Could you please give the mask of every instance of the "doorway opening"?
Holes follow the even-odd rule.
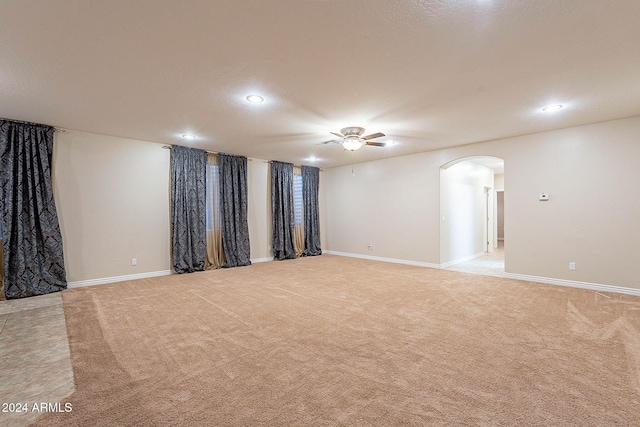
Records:
[[[441,268],[480,274],[503,276],[505,269],[504,226],[504,159],[487,156],[475,156],[458,159],[441,166],[440,173],[440,262]]]

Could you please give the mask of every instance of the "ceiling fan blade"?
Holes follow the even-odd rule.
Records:
[[[370,146],[385,147],[386,145],[385,143],[375,142],[371,142],[367,141],[365,144]]]
[[[362,139],[367,140],[368,140],[385,136],[385,134],[380,132],[372,134],[362,137]]]
[[[333,143],[338,144],[342,143],[342,140],[328,140],[330,141],[326,141],[315,144],[316,145],[324,145]]]
[[[344,138],[344,135],[334,132],[329,132],[332,134],[339,137],[340,138]]]

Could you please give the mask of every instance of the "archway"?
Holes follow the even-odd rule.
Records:
[[[490,156],[473,156],[454,160],[441,166],[440,171],[440,264],[442,268],[451,268],[491,254],[499,248],[498,240],[497,191],[504,191],[504,162],[501,158]],[[492,259],[492,268],[504,273],[504,257],[501,249]],[[476,272],[481,272],[482,268],[478,268]]]

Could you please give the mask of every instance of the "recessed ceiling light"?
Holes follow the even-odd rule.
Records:
[[[542,107],[542,111],[547,112],[554,112],[559,110],[563,108],[563,105],[559,104],[553,104],[555,105],[550,105],[543,108]]]
[[[246,97],[247,101],[254,103],[262,103],[264,100],[264,98],[258,95],[250,95]]]
[[[308,161],[313,162],[317,161],[318,160],[317,157],[313,156],[310,156],[308,159]]]
[[[183,133],[182,138],[187,139],[196,139],[196,136],[192,134],[184,134]]]

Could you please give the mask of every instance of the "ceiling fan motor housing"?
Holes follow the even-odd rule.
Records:
[[[360,137],[363,133],[365,129],[361,127],[345,127],[340,130],[341,134],[347,137],[351,136],[352,137]]]

